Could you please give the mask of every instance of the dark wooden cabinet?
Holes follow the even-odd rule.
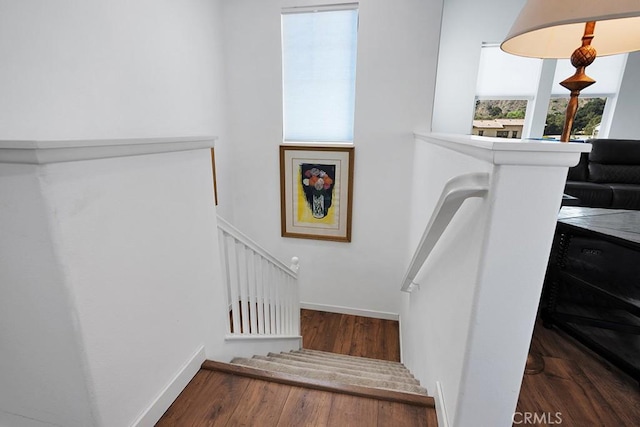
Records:
[[[640,382],[640,233],[640,212],[582,208],[570,208],[576,216],[561,218],[558,222],[543,291],[542,308],[542,319],[546,327],[558,326]],[[575,214],[581,212],[584,216]]]

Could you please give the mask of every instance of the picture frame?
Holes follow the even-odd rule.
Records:
[[[214,148],[211,148],[211,156],[212,170],[212,174],[214,194],[214,202],[217,207],[218,204],[217,187],[216,168],[215,155]]]
[[[280,145],[281,217],[281,236],[286,237],[346,242],[351,242],[351,223],[353,192],[354,146],[344,146],[288,145]]]

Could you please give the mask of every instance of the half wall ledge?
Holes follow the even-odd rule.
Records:
[[[416,139],[428,142],[498,165],[547,166],[575,166],[579,161],[580,153],[591,151],[591,144],[583,143],[561,143],[557,141],[528,140],[482,137],[471,135],[465,135],[415,132],[414,135]]]
[[[68,140],[0,140],[0,163],[32,164],[39,165],[43,164],[130,156],[194,150],[214,147],[217,136],[187,136],[185,137],[145,138],[123,139],[98,139]]]

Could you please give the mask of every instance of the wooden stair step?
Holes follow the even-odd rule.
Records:
[[[429,408],[435,408],[435,402],[433,398],[427,395],[410,393],[398,391],[366,387],[310,378],[305,378],[281,372],[276,372],[233,364],[207,360],[202,365],[202,369],[217,371],[240,376],[275,382],[277,383],[344,394],[412,405]]]
[[[339,359],[327,358],[313,356],[309,356],[293,352],[288,353],[281,353],[277,354],[273,353],[269,353],[269,357],[275,357],[308,363],[317,364],[338,368],[347,369],[356,369],[369,372],[376,373],[398,376],[405,378],[413,378],[413,376],[404,366],[387,368],[362,364],[357,364],[349,362],[344,362]]]
[[[407,384],[419,385],[419,381],[412,377],[389,374],[378,372],[372,372],[351,367],[346,367],[329,365],[325,365],[320,363],[316,363],[312,361],[301,361],[299,360],[286,358],[285,355],[277,355],[271,356],[271,352],[268,356],[253,356],[254,359],[267,361],[284,364],[297,367],[309,369],[321,370],[351,375],[360,376],[364,378],[368,378],[406,383]]]
[[[293,353],[319,356],[323,357],[337,359],[355,363],[364,363],[374,365],[380,365],[386,367],[391,367],[395,366],[404,368],[403,364],[399,362],[386,360],[369,358],[336,353],[329,352],[316,350],[306,349],[303,348],[299,350],[290,352]]]
[[[283,363],[278,363],[256,359],[238,358],[234,358],[231,363],[267,370],[271,370],[320,380],[325,379],[334,382],[339,382],[367,387],[387,389],[426,395],[426,390],[422,387],[411,384],[400,382],[376,380],[355,375],[342,374],[331,370],[321,369],[310,369],[302,368]]]

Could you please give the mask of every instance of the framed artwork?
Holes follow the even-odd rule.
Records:
[[[281,224],[283,237],[288,237],[351,242],[351,223],[354,151],[354,147],[337,147],[305,145],[280,145],[281,198]]]

